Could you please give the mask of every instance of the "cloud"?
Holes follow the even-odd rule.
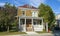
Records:
[[[29,0],[14,0],[14,4],[17,6],[20,6],[24,4],[28,4],[29,2]]]
[[[0,3],[0,6],[4,6],[6,4],[4,3]]]
[[[30,0],[30,4],[36,7],[38,7],[41,3],[45,3],[46,0]]]
[[[60,0],[56,0],[59,1],[60,1]]]
[[[55,8],[55,11],[60,12],[60,8],[59,6],[56,10]]]
[[[56,14],[60,14],[60,7],[58,7],[58,8],[54,10],[55,15]]]
[[[17,5],[20,3],[16,0],[14,0],[14,3]]]
[[[25,4],[29,4],[33,6],[38,7],[40,4],[45,2],[47,0],[4,0],[3,2],[5,3],[1,3],[0,1],[0,6],[2,6],[6,3],[4,2],[10,2],[8,3],[15,4],[16,6],[20,6]]]
[[[33,6],[38,7],[40,4],[45,2],[47,0],[14,0],[14,3],[19,6],[20,5],[25,4],[29,4]]]

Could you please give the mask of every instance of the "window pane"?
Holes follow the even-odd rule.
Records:
[[[25,15],[25,11],[22,11],[22,15]]]

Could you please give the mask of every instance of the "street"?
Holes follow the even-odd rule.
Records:
[[[55,30],[53,34],[55,36],[60,36],[60,30]]]

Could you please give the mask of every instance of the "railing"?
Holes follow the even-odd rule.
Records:
[[[43,31],[43,25],[33,25],[34,29],[34,31]]]
[[[23,25],[20,25],[21,29],[22,27],[22,32],[25,32],[26,29],[24,28],[27,26]]]

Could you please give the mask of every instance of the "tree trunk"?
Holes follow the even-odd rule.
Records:
[[[7,28],[7,32],[9,32],[9,25]]]
[[[46,23],[46,32],[48,32],[48,23]]]

